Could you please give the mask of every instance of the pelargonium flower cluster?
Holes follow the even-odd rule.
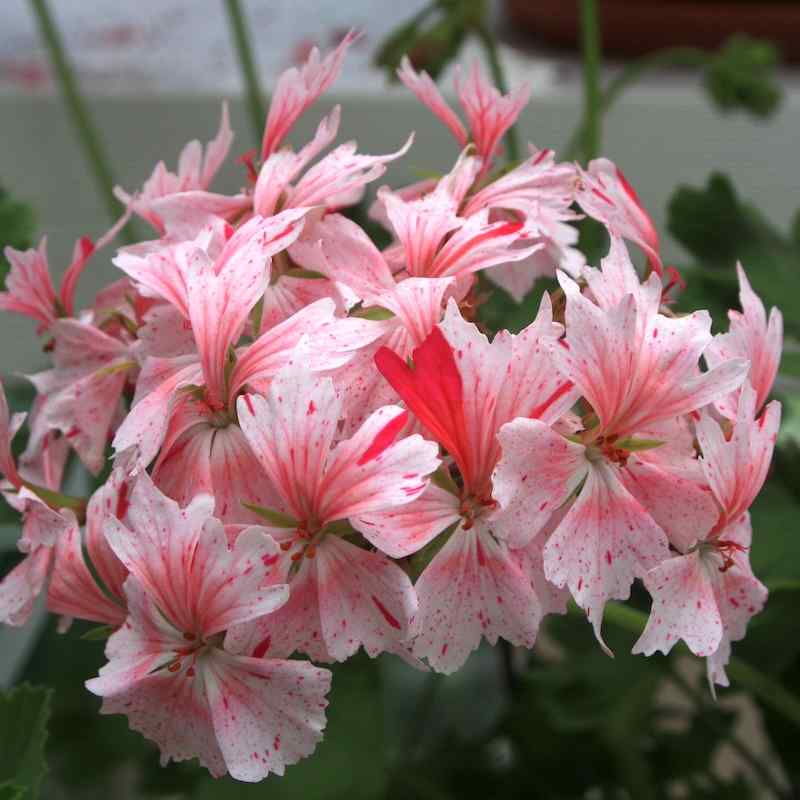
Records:
[[[58,292],[52,284],[45,249],[5,252],[12,266],[0,307],[35,319],[53,366],[29,377],[36,390],[25,451],[15,459],[10,444],[23,419],[0,404],[0,465],[5,499],[22,514],[21,562],[0,584],[0,619],[12,625],[25,623],[40,593],[65,630],[74,617],[110,626],[105,667],[85,685],[103,700],[102,713],[119,713],[160,747],[163,762],[197,757],[212,773],[255,782],[311,754],[322,735],[331,673],[317,664],[345,661],[362,647],[371,658],[388,651],[417,667],[451,674],[483,640],[532,647],[544,615],[565,612],[569,597],[585,612],[601,647],[604,605],[627,598],[636,579],[651,593],[653,611],[633,652],[668,652],[679,639],[707,662],[710,681],[724,685],[729,652],[767,597],[749,565],[750,507],[766,478],[780,417],[778,402],[766,403],[777,372],[782,336],[780,312],[766,311],[739,267],[742,311],[730,311],[730,331],[713,337],[709,313],[676,314],[669,305],[678,274],[662,265],[656,229],[619,169],[603,158],[581,168],[534,147],[520,164],[500,169],[501,140],[528,100],[526,89],[503,97],[475,66],[455,84],[464,120],[447,104],[429,77],[404,62],[399,78],[448,126],[462,151],[448,174],[397,190],[381,187],[370,213],[393,237],[383,251],[345,213],[412,143],[411,137],[390,155],[363,155],[354,142],[336,145],[340,108],[322,118],[312,139],[297,150],[285,144],[297,120],[335,80],[353,35],[332,52],[285,73],[276,85],[260,152],[246,157],[246,186],[232,197],[209,188],[233,141],[225,109],[214,141],[186,145],[175,174],[160,163],[140,191],[117,195],[155,230],[153,239],[119,249],[111,261],[122,273],[84,311],[75,309],[75,286],[89,259],[115,236],[119,224],[96,244],[82,238]],[[520,300],[541,276],[557,277],[561,289],[543,295],[536,318],[517,335],[502,331],[490,341],[474,321],[479,272]],[[572,223],[584,214],[602,222],[611,247],[598,268],[585,265]],[[92,475],[108,475],[87,502],[61,492],[65,465],[72,452]],[[644,279],[632,265],[624,240],[639,245],[649,259]]]

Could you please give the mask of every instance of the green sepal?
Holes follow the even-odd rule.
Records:
[[[300,527],[299,521],[289,515],[270,508],[265,507],[243,501],[242,505],[249,510],[255,513],[269,522],[274,527],[293,529]]]
[[[631,437],[631,438],[622,439],[615,442],[614,446],[622,450],[629,452],[634,452],[650,450],[662,446],[665,442],[660,440],[648,439],[639,439]]]
[[[370,320],[380,321],[393,318],[396,314],[388,309],[378,306],[372,306],[356,310],[349,316]]]
[[[115,630],[114,626],[108,625],[100,625],[85,632],[80,638],[86,641],[106,641]]]
[[[431,476],[431,482],[440,488],[456,496],[460,496],[460,491],[452,477],[449,470],[446,465],[442,464]]]
[[[284,272],[282,277],[301,279],[328,280],[328,277],[320,272],[300,267],[293,267]]]

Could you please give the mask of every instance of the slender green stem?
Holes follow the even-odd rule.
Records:
[[[64,49],[60,34],[47,5],[47,0],[31,0],[31,4],[38,23],[40,34],[47,50],[54,71],[58,80],[64,101],[78,134],[79,141],[93,174],[97,188],[103,198],[111,219],[116,220],[122,212],[122,206],[113,194],[114,178],[99,132],[95,126],[82,97],[73,71]],[[125,242],[130,243],[135,239],[127,225],[120,235]]]
[[[746,744],[731,731],[718,724],[714,718],[708,715],[704,715],[701,720],[710,730],[723,738],[740,756],[750,767],[755,775],[759,778],[763,786],[768,789],[773,795],[781,800],[788,797],[787,793],[760,759],[748,748]],[[674,663],[670,663],[669,679],[676,686],[693,702],[696,707],[705,708],[710,705],[704,694],[693,686],[689,682],[677,669]]]
[[[601,40],[599,17],[596,0],[581,0],[581,36],[583,60],[584,92],[584,118],[583,155],[587,162],[599,154],[602,136],[602,119],[600,85]]]
[[[258,144],[263,134],[265,119],[263,95],[260,85],[258,71],[250,41],[250,37],[246,20],[239,0],[225,0],[231,32],[238,57],[246,91],[247,104],[256,143]]]
[[[601,115],[607,113],[623,93],[646,73],[654,69],[673,66],[694,67],[703,66],[708,60],[709,54],[699,48],[685,47],[674,47],[665,49],[627,64],[615,77],[601,93],[600,104]],[[562,151],[562,156],[566,161],[577,157],[585,138],[586,121],[583,117]]]
[[[503,68],[499,58],[496,45],[494,39],[485,23],[481,22],[476,28],[476,32],[483,45],[493,80],[499,91],[503,94],[508,94],[508,87]],[[505,134],[506,152],[506,159],[509,164],[520,162],[520,149],[516,125],[512,125]]]
[[[732,657],[727,667],[727,672],[732,682],[740,688],[748,691],[759,698],[762,702],[789,721],[800,727],[800,699],[773,678],[739,658]],[[604,613],[604,621],[631,632],[639,636],[647,623],[647,615],[633,608],[616,603],[607,603]],[[568,611],[575,616],[585,617],[585,613],[572,602]],[[688,650],[682,642],[675,647],[676,652],[688,654]]]

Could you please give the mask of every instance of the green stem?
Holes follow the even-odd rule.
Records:
[[[758,697],[761,701],[787,720],[800,727],[800,700],[773,678],[737,657],[732,657],[727,667],[727,673],[734,683]],[[632,608],[611,602],[606,605],[604,613],[604,621],[631,632],[639,636],[647,623],[647,614]],[[573,603],[569,604],[569,614],[586,618],[584,612]],[[676,652],[689,654],[688,648],[681,642],[676,647]]]
[[[607,87],[601,91],[600,104],[601,115],[607,113],[623,93],[646,73],[654,69],[676,66],[693,67],[702,66],[708,62],[709,55],[699,48],[685,47],[674,47],[665,49],[627,64],[609,83]],[[585,139],[586,121],[583,117],[562,151],[563,160],[572,160],[577,156]]]
[[[508,94],[508,87],[504,71],[500,62],[495,41],[485,23],[481,22],[476,28],[476,32],[483,45],[493,80],[499,91],[503,94]],[[516,125],[512,125],[506,133],[504,138],[506,146],[506,161],[510,164],[514,164],[520,161],[520,149]]]
[[[256,144],[260,142],[264,130],[265,118],[263,96],[258,75],[258,71],[252,49],[247,23],[239,0],[225,0],[231,32],[238,57],[246,91],[247,104]]]
[[[787,797],[786,792],[762,762],[735,734],[716,722],[714,718],[709,715],[703,715],[700,719],[708,728],[729,743],[759,778],[763,786],[769,789],[772,794],[780,800]],[[678,671],[674,663],[670,663],[669,679],[699,708],[706,708],[710,705],[705,695],[690,684]]]
[[[584,110],[583,155],[587,162],[599,154],[602,136],[601,129],[602,120],[600,86],[601,41],[599,17],[596,0],[581,0],[581,36],[583,60],[584,92]]]
[[[93,174],[98,190],[103,198],[111,219],[116,220],[122,212],[122,206],[113,194],[114,179],[102,141],[80,93],[74,73],[66,55],[59,32],[48,7],[47,0],[31,0],[31,4],[38,23],[40,34],[48,52],[51,63],[58,80],[63,98],[78,134],[79,141]],[[131,231],[127,226],[121,232],[120,236],[127,244],[135,241]]]

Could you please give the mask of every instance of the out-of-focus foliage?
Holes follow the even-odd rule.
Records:
[[[9,265],[3,254],[4,247],[10,246],[16,249],[25,249],[31,246],[35,225],[35,216],[30,206],[12,198],[0,184],[0,287],[4,284]]]
[[[800,335],[800,243],[793,234],[780,231],[752,204],[744,202],[739,198],[729,178],[719,173],[713,173],[704,188],[679,187],[669,202],[668,230],[697,260],[687,273],[689,289],[684,298],[685,303],[708,303],[718,324],[725,322],[725,309],[738,307],[736,274],[734,268],[738,259],[747,271],[754,289],[762,298],[767,306],[778,305],[783,311],[787,333]]]
[[[396,81],[396,71],[403,56],[408,55],[416,69],[425,69],[435,80],[448,64],[457,58],[461,48],[468,36],[484,24],[488,6],[486,0],[435,0],[426,6],[416,15],[389,35],[380,45],[374,57],[375,64],[385,70],[390,81]]]
[[[40,795],[40,788],[47,769],[45,761],[45,744],[48,736],[47,727],[50,710],[52,690],[44,687],[34,687],[28,684],[23,684],[10,691],[0,694],[0,800],[36,800]]]
[[[758,117],[767,117],[778,108],[781,98],[781,89],[775,78],[775,69],[779,60],[778,50],[770,42],[742,35],[732,37],[710,59],[704,75],[704,84],[715,105],[723,111],[744,110]]]

